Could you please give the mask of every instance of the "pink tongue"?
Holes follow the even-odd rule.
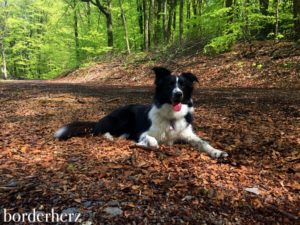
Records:
[[[173,111],[179,112],[181,110],[182,104],[180,103],[176,103],[172,105],[173,107]]]

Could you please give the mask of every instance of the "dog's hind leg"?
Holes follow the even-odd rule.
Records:
[[[108,115],[99,120],[96,124],[93,131],[93,135],[97,136],[98,135],[102,135],[106,138],[111,140],[112,136],[119,136],[123,133],[121,133],[122,128],[119,123],[119,121],[118,121],[109,115]]]
[[[187,142],[198,149],[207,153],[213,158],[227,157],[228,155],[229,154],[225,152],[214,148],[207,142],[203,140],[194,133],[191,126],[188,126],[181,134],[181,138],[182,140]]]

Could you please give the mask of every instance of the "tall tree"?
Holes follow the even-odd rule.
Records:
[[[5,0],[2,2],[3,6],[1,7],[1,11],[3,11],[2,16],[0,16],[0,45],[2,60],[2,69],[3,79],[5,79],[6,80],[8,76],[7,71],[6,56],[5,49],[4,40],[6,29],[6,22],[7,12],[5,11],[7,7],[7,0]]]
[[[279,1],[281,0],[275,0],[275,5],[276,3],[275,10],[275,39],[277,39],[279,30]]]
[[[128,53],[130,54],[131,53],[129,41],[128,32],[126,19],[125,12],[123,6],[122,0],[119,0],[120,10],[121,8],[121,13],[122,21],[125,33],[125,39]]]
[[[227,15],[229,18],[228,22],[231,23],[232,21],[233,8],[232,10],[233,2],[233,0],[225,0],[225,7],[228,8],[229,8],[229,13],[228,11]]]
[[[91,24],[91,7],[90,2],[87,2],[87,15],[88,27],[90,30]]]
[[[268,15],[269,5],[269,0],[259,0],[259,3],[260,11],[263,16],[267,16]],[[271,31],[272,33],[273,28],[273,24],[264,23],[264,25],[261,30],[260,33],[262,38],[268,37],[267,36]],[[278,24],[277,21],[276,24]],[[275,1],[277,0],[273,0]],[[275,7],[276,9],[276,6]],[[276,28],[275,29],[276,31]]]
[[[190,27],[189,20],[190,22],[191,16],[191,4],[190,0],[187,0],[186,7],[186,16],[187,14],[186,18],[188,22],[187,25],[187,29],[191,28]]]
[[[170,41],[171,36],[172,32],[172,28],[174,16],[175,12],[176,0],[169,0],[169,9],[168,18],[167,31],[166,33],[167,41]]]
[[[174,7],[173,18],[173,31],[177,30],[176,29],[177,21],[177,14],[176,10],[177,4],[177,0],[175,0],[175,1],[174,5],[175,3]],[[171,33],[172,35],[172,32]]]
[[[144,33],[143,29],[144,31],[143,15],[143,2],[140,1],[142,0],[137,0],[137,1],[136,5],[137,3],[138,20],[140,34],[143,34]]]
[[[163,10],[162,23],[163,27],[164,41],[168,40],[167,39],[167,35],[168,37],[167,32],[168,32],[167,29],[167,0],[163,0]]]
[[[150,0],[149,3],[149,11],[148,28],[148,47],[150,50],[151,46],[152,39],[153,29],[154,13],[154,7],[155,5],[154,0]]]
[[[154,15],[155,13],[155,22],[154,35],[153,40],[154,38],[154,43],[155,47],[156,47],[160,40],[162,31],[161,28],[161,22],[160,20],[163,7],[163,0],[158,0],[156,6],[155,10],[156,8]]]
[[[198,1],[196,0],[192,0],[192,5],[194,17],[195,16],[199,15],[198,14]]]
[[[147,52],[149,49],[149,27],[148,29],[149,24],[149,20],[148,9],[147,9],[148,7],[147,0],[143,0],[143,14],[144,22],[143,20],[144,24],[144,48]]]
[[[179,36],[180,44],[182,44],[183,35],[184,23],[183,25],[184,21],[184,17],[183,13],[184,9],[184,0],[180,0],[180,11],[179,15],[180,13],[179,18],[180,18],[179,21],[180,25],[179,26]]]
[[[79,39],[78,22],[77,4],[77,0],[73,0],[72,4],[73,10],[74,26],[74,33],[75,47],[76,63],[76,67],[79,67],[80,61],[80,52]]]
[[[113,47],[114,43],[113,34],[113,23],[111,9],[111,0],[106,0],[106,4],[104,4],[98,0],[80,0],[83,2],[89,2],[97,7],[100,12],[104,15],[106,19],[107,37],[107,43],[108,47]]]
[[[73,22],[72,26],[73,28],[73,32],[75,47],[74,45],[75,52],[76,64],[76,68],[78,68],[80,64],[80,53],[79,36],[78,18],[78,0],[65,0],[66,4],[68,4],[68,8],[69,6],[72,10]]]
[[[267,15],[268,14],[269,0],[259,0],[260,8],[260,10],[263,15]]]
[[[295,40],[299,40],[300,38],[300,1],[298,0],[293,0],[293,7],[294,23],[294,28],[295,36]]]

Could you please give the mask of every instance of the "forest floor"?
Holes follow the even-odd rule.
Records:
[[[253,89],[249,88],[197,89],[195,95],[195,131],[214,146],[229,152],[230,156],[226,161],[216,161],[187,145],[163,146],[158,150],[152,151],[133,147],[133,143],[126,140],[109,141],[101,137],[72,138],[61,142],[53,139],[53,133],[61,125],[77,119],[95,121],[118,106],[130,103],[151,103],[152,87],[118,87],[91,85],[65,84],[42,81],[0,82],[1,108],[0,121],[1,125],[0,138],[1,143],[0,160],[0,211],[7,209],[11,212],[31,212],[34,207],[41,212],[50,212],[52,207],[57,212],[81,212],[83,224],[121,224],[299,224],[300,208],[300,153],[299,125],[300,113],[300,91],[295,89]]]
[[[139,55],[133,55],[125,57],[115,57],[114,55],[106,58],[106,62],[100,63],[65,74],[56,79],[56,82],[79,83],[94,83],[110,85],[117,85],[121,84],[129,86],[151,86],[153,83],[153,76],[152,67],[159,65],[167,67],[176,73],[185,72],[192,72],[197,76],[200,81],[198,87],[208,88],[206,87],[219,88],[231,87],[264,88],[300,88],[300,47],[291,42],[281,42],[275,43],[272,41],[265,41],[261,42],[254,42],[250,45],[244,44],[238,44],[229,52],[215,56],[208,56],[203,54],[197,50],[197,46],[192,45],[181,51],[174,50],[164,54],[158,53],[147,54],[142,57]]]
[[[300,100],[298,55],[276,60],[285,60],[288,66],[280,66],[271,60],[259,67],[243,58],[242,66],[248,64],[238,70],[239,61],[228,61],[229,68],[225,68],[224,58],[220,57],[185,67],[169,66],[173,69],[180,71],[190,70],[196,73],[200,79],[200,84],[196,89],[194,97],[195,107],[195,132],[214,146],[226,151],[231,155],[225,160],[215,160],[185,144],[170,146],[162,146],[157,150],[149,150],[137,148],[129,141],[121,139],[112,142],[101,137],[72,138],[66,141],[59,142],[53,138],[54,131],[64,124],[74,120],[95,121],[119,106],[132,103],[151,104],[153,89],[153,76],[150,71],[151,64],[129,64],[126,69],[113,63],[109,65],[109,72],[112,68],[123,73],[115,73],[115,79],[100,76],[106,64],[97,65],[89,69],[80,69],[91,74],[83,79],[76,76],[77,71],[69,76],[53,81],[14,81],[0,82],[0,103],[1,107],[0,122],[0,223],[3,224],[3,210],[6,209],[10,212],[32,212],[33,207],[40,212],[50,213],[52,208],[59,213],[81,213],[82,224],[274,224],[299,224],[300,220],[300,128]],[[237,70],[236,78],[241,81],[221,79],[221,74],[225,71],[232,75]],[[279,75],[267,80],[258,78],[268,76],[266,71],[277,71]],[[262,75],[249,78],[241,78],[249,70]],[[128,72],[132,67],[136,74],[136,78]],[[95,74],[90,71],[102,67]],[[261,58],[253,57],[260,62],[264,62]],[[270,68],[262,73],[264,67]]]

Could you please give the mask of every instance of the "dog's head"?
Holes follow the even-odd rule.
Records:
[[[182,104],[190,104],[193,90],[193,83],[198,81],[197,77],[191,73],[183,73],[179,75],[172,75],[168,69],[161,67],[154,67],[153,70],[156,75],[155,82],[156,88],[155,92],[154,101],[157,107],[159,107],[164,104],[171,104],[174,111],[180,111]]]

